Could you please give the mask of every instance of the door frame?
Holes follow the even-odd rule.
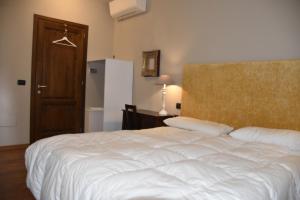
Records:
[[[32,52],[32,56],[31,79],[31,89],[30,112],[30,143],[33,143],[36,139],[35,126],[36,122],[35,117],[36,109],[36,88],[37,84],[36,80],[37,58],[37,48],[38,40],[37,42],[38,32],[38,22],[39,20],[43,20],[60,23],[64,23],[69,25],[71,26],[75,26],[79,28],[84,30],[83,53],[83,60],[82,73],[84,77],[83,78],[83,87],[81,87],[82,96],[81,103],[82,101],[81,110],[82,108],[81,125],[83,131],[84,129],[84,123],[85,111],[84,113],[85,105],[85,97],[86,77],[87,53],[88,35],[88,31],[89,27],[86,25],[68,21],[53,18],[40,15],[34,14],[33,19],[34,17],[33,29]]]

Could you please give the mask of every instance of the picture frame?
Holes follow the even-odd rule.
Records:
[[[147,77],[159,77],[160,73],[160,50],[155,50],[151,51],[144,51],[143,54],[143,61],[142,72],[142,76]]]

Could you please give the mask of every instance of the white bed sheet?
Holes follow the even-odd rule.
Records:
[[[130,199],[134,200],[157,199],[238,200],[300,200],[300,153],[290,151],[280,146],[257,143],[248,143],[234,139],[229,136],[212,137],[199,133],[168,127],[159,128],[137,131],[122,131],[110,133],[97,133],[61,135],[41,140],[31,145],[26,152],[26,165],[28,172],[27,185],[33,193],[36,199],[49,200],[59,199],[64,200],[125,200]]]

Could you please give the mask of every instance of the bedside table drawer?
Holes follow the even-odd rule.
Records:
[[[146,110],[137,110],[136,115],[137,125],[138,129],[144,129],[153,128],[157,127],[166,126],[163,122],[164,120],[168,118],[174,117],[177,115],[172,115],[160,116],[157,112]],[[126,129],[124,125],[124,122],[125,112],[123,109],[123,124],[122,129]],[[133,119],[128,119],[131,120]]]
[[[152,128],[157,127],[166,126],[166,124],[164,124],[163,120],[168,119],[166,118],[175,117],[173,116],[153,116],[145,115],[141,115],[139,118],[139,128],[142,129]]]

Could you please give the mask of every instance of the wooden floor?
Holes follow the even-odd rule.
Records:
[[[0,199],[3,200],[34,200],[34,199],[30,191],[26,187],[26,170],[24,162],[24,155],[26,147],[25,144],[21,146],[9,147],[4,148],[0,146]]]

